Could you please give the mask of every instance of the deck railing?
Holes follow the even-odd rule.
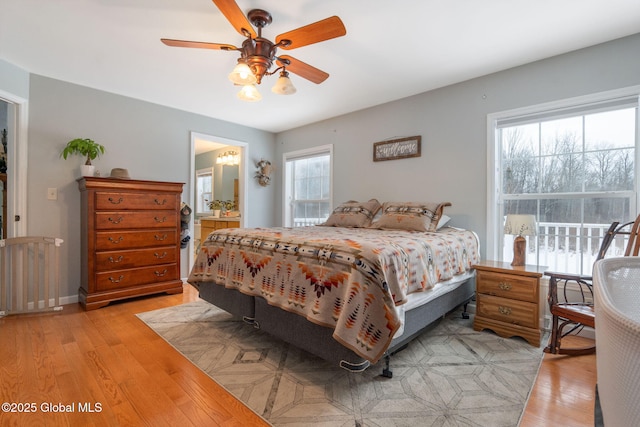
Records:
[[[527,238],[528,245],[526,263],[530,264],[547,266],[549,270],[570,273],[590,274],[604,236],[611,224],[604,224],[556,223],[540,222],[538,226],[538,235],[534,237],[531,236]],[[607,252],[607,257],[623,255],[628,239],[627,235],[618,235]],[[513,236],[504,236],[503,259],[508,260],[512,259],[513,253]]]

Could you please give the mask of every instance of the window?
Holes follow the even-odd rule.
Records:
[[[207,203],[212,200],[213,188],[213,168],[206,168],[196,170],[196,215],[210,215],[210,210]]]
[[[328,217],[331,211],[332,187],[332,144],[307,150],[285,153],[283,161],[285,168],[283,207],[285,226],[294,227],[312,225],[324,222]]]
[[[514,115],[489,116],[495,142],[493,157],[495,200],[489,200],[489,217],[494,227],[489,224],[488,235],[499,236],[492,249],[499,260],[510,261],[513,256],[513,236],[505,236],[501,227],[507,214],[534,214],[538,222],[538,234],[528,238],[527,263],[548,266],[550,270],[586,274],[590,274],[603,234],[613,221],[625,222],[635,218],[637,194],[636,148],[638,144],[638,94],[594,101],[589,103],[573,104]],[[611,250],[622,249],[625,242],[618,242]]]

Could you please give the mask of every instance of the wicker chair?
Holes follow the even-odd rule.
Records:
[[[549,277],[549,285],[548,302],[552,317],[551,334],[548,345],[544,350],[546,353],[574,355],[589,354],[595,352],[595,345],[584,347],[561,347],[561,341],[563,337],[579,330],[585,326],[595,328],[595,316],[593,302],[593,295],[592,276],[561,273],[547,271],[543,274]],[[628,235],[629,239],[623,256],[638,256],[640,249],[640,240],[637,235],[640,231],[640,215],[634,222],[630,222],[620,225],[618,221],[611,224],[604,238],[596,259],[599,260],[604,258],[612,242],[617,235]],[[562,293],[558,293],[560,287]]]

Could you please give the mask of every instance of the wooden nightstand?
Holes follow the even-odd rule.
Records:
[[[476,270],[476,313],[474,321],[474,330],[490,329],[500,336],[505,337],[519,336],[525,339],[532,345],[539,347],[541,336],[539,325],[540,308],[539,295],[540,279],[547,267],[530,265],[515,267],[506,262],[492,261],[483,261],[473,266]]]

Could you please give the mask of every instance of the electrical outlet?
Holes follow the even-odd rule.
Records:
[[[47,191],[47,199],[50,200],[57,200],[57,188],[48,188]]]

